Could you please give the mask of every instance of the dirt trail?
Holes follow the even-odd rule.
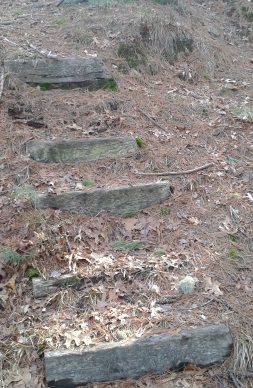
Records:
[[[252,350],[252,298],[253,276],[252,268],[253,138],[253,99],[252,80],[253,64],[251,15],[253,5],[247,1],[173,1],[165,5],[148,2],[113,2],[67,5],[44,1],[29,3],[14,1],[1,1],[0,17],[1,39],[1,55],[2,59],[35,58],[45,58],[49,54],[65,57],[99,56],[117,84],[117,90],[88,91],[82,88],[63,90],[50,85],[31,86],[19,83],[13,74],[6,74],[0,109],[1,152],[0,163],[0,275],[1,287],[0,380],[4,387],[44,387],[42,354],[46,348],[74,347],[141,336],[148,332],[164,329],[174,332],[186,327],[197,327],[207,323],[225,322],[233,333],[235,349],[230,359],[222,366],[200,370],[192,366],[179,373],[169,373],[161,377],[146,376],[139,380],[94,384],[93,387],[218,387],[235,387],[242,381],[245,387],[252,387],[252,382],[244,377],[253,369]],[[76,190],[153,182],[162,179],[168,180],[174,190],[173,195],[161,205],[156,205],[140,212],[118,217],[103,213],[94,218],[51,210],[36,209],[31,204],[38,193],[60,193]],[[84,163],[46,164],[33,161],[25,153],[25,143],[30,140],[83,139],[127,135],[141,139],[141,149],[134,157],[93,161]],[[86,279],[81,289],[61,289],[41,300],[34,300],[28,271],[36,268],[43,277],[57,277],[74,269]],[[178,291],[177,285],[187,274],[197,279],[194,293],[186,296]],[[213,167],[191,173],[165,177],[150,175],[156,173],[192,170],[213,162]],[[159,309],[157,300],[169,295],[173,299],[167,310]],[[173,51],[183,43],[184,49],[177,54]],[[75,339],[80,329],[84,338]],[[124,51],[126,43],[131,49],[129,54]]]

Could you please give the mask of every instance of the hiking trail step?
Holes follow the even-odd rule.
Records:
[[[44,356],[45,362],[45,374],[47,383],[49,387],[61,388],[71,388],[88,383],[126,378],[136,378],[149,373],[163,373],[169,370],[182,370],[187,364],[191,364],[201,367],[209,366],[215,363],[222,363],[226,357],[230,354],[232,347],[232,338],[228,329],[225,324],[218,324],[214,325],[208,325],[195,329],[182,330],[177,335],[171,335],[167,332],[149,335],[139,339],[132,339],[116,343],[105,344],[101,344],[81,350],[66,350],[46,351]]]
[[[155,204],[160,204],[169,198],[171,194],[171,189],[170,184],[166,181],[155,183],[145,183],[136,185],[112,186],[105,188],[99,188],[95,189],[69,192],[58,194],[44,194],[38,195],[35,201],[36,208],[48,208],[90,216],[96,216],[104,212],[109,212],[114,215],[119,214],[126,214],[136,212]]]
[[[96,160],[113,157],[113,158],[129,156],[137,154],[139,149],[136,142],[135,138],[129,136],[117,137],[109,136],[109,137],[90,139],[54,140],[50,140],[28,141],[26,144],[26,151],[30,156],[33,159],[39,162],[49,163],[72,162],[82,162]]]
[[[103,63],[98,57],[94,57],[90,58],[58,58],[52,59],[48,58],[40,59],[37,58],[32,60],[24,58],[25,59],[9,60],[4,60],[4,69],[5,73],[10,73],[15,75],[20,80],[27,83],[33,83],[38,84],[42,83],[53,84],[59,84],[67,86],[89,87],[92,89],[96,89],[105,86],[107,80],[112,79],[111,75],[107,71],[104,67]]]

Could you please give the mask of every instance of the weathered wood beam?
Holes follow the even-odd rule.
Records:
[[[75,286],[77,287],[81,282],[81,278],[77,276],[79,275],[71,274],[67,274],[57,278],[52,278],[48,279],[36,278],[36,277],[32,279],[33,289],[33,294],[34,298],[40,298],[44,297],[52,292],[58,290],[56,289],[60,287]]]
[[[70,84],[78,84],[78,86],[88,86],[96,88],[102,86],[106,80],[111,79],[110,75],[104,67],[102,61],[98,58],[80,58],[38,59],[31,60],[29,59],[5,60],[4,63],[4,69],[5,73],[10,73],[15,75],[19,79],[24,82],[37,84],[41,83],[58,84]]]
[[[33,294],[34,298],[41,298],[46,296],[55,291],[59,288],[66,287],[73,287],[78,289],[82,285],[83,290],[84,285],[88,288],[93,286],[101,280],[105,280],[107,275],[100,275],[92,276],[88,278],[84,277],[80,277],[80,275],[71,273],[67,274],[61,276],[57,278],[50,278],[46,279],[40,278],[32,278],[33,290]]]
[[[232,337],[227,327],[223,324],[205,326],[191,330],[184,330],[173,336],[166,332],[164,333],[150,335],[137,340],[133,339],[124,342],[107,344],[102,344],[83,350],[69,350],[45,351],[45,370],[46,380],[49,387],[62,388],[71,388],[91,382],[105,381],[125,378],[129,377],[136,378],[148,373],[163,373],[169,370],[179,370],[188,364],[192,364],[202,367],[208,366],[217,363],[222,363],[230,353],[232,346]]]
[[[62,162],[81,162],[113,157],[113,158],[129,156],[136,154],[138,151],[138,147],[136,141],[133,137],[115,137],[111,136],[111,137],[100,138],[87,140],[88,139],[62,140],[53,140],[49,141],[45,140],[35,141],[28,141],[26,144],[26,151],[32,159],[41,162],[49,163],[53,162],[57,163]]]
[[[124,214],[128,212],[138,211],[154,204],[158,204],[163,202],[169,198],[171,194],[171,189],[168,182],[159,182],[157,183],[146,183],[133,186],[115,186],[104,188],[94,189],[82,191],[76,191],[59,194],[60,195],[50,194],[38,195],[35,201],[35,206],[38,208],[49,208],[91,216],[95,216],[103,212],[109,212],[112,214]]]

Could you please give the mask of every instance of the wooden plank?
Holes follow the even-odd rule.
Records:
[[[5,73],[10,73],[15,75],[19,79],[24,82],[30,83],[69,84],[76,83],[81,84],[78,86],[90,86],[99,87],[106,80],[112,78],[104,67],[102,61],[98,58],[72,58],[50,59],[46,58],[44,59],[36,59],[32,60],[28,59],[8,60],[4,60],[4,69]]]
[[[109,137],[86,140],[87,139],[77,139],[73,140],[29,141],[26,144],[26,152],[29,153],[31,158],[37,161],[47,163],[56,162],[54,163],[63,162],[81,162],[113,157],[112,158],[130,156],[136,154],[138,151],[138,147],[136,141],[133,137],[114,137]]]
[[[188,364],[192,364],[202,367],[211,365],[215,363],[221,363],[230,354],[232,346],[232,337],[227,327],[223,324],[209,325],[192,330],[184,330],[173,336],[166,332],[158,334],[154,334],[137,340],[133,339],[119,343],[102,344],[83,350],[58,350],[45,352],[45,370],[46,380],[49,387],[62,388],[71,388],[91,382],[106,381],[125,378],[129,377],[136,378],[148,373],[163,373],[169,370],[179,370]]]
[[[107,275],[100,275],[92,276],[88,278],[84,277],[80,277],[79,275],[75,274],[66,274],[56,278],[50,278],[46,279],[40,278],[32,278],[33,290],[33,294],[34,298],[41,298],[46,296],[55,291],[59,288],[66,287],[73,287],[77,289],[82,285],[82,290],[91,288],[97,283],[101,280],[105,280]]]
[[[58,278],[45,279],[39,278],[34,278],[32,279],[33,289],[33,294],[34,298],[39,298],[44,297],[52,292],[56,291],[58,287],[77,286],[80,284],[81,280],[77,275],[70,274],[66,274]]]
[[[115,186],[104,188],[70,192],[57,195],[51,194],[38,195],[35,202],[35,206],[38,208],[50,208],[90,216],[95,216],[104,212],[109,212],[112,214],[123,214],[131,211],[138,211],[152,205],[161,203],[169,198],[171,194],[170,186],[168,182],[159,182],[157,183],[146,183],[135,186]]]

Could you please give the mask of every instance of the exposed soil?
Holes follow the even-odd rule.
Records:
[[[247,378],[253,369],[253,297],[253,235],[253,102],[252,1],[174,1],[166,5],[141,1],[135,2],[87,3],[56,6],[57,2],[40,1],[32,3],[2,0],[0,9],[1,59],[34,58],[45,58],[48,53],[63,57],[99,56],[117,83],[117,91],[107,89],[92,91],[80,88],[63,90],[54,86],[46,91],[19,82],[13,74],[6,74],[0,105],[1,154],[0,161],[0,268],[1,285],[0,380],[3,387],[45,387],[43,371],[43,352],[52,348],[77,347],[135,337],[165,329],[173,333],[185,328],[220,322],[226,323],[234,336],[234,354],[221,366],[203,369],[187,365],[184,371],[157,376],[146,376],[141,379],[94,384],[89,387],[228,387],[253,387],[252,378]],[[89,188],[157,181],[159,179],[169,180],[174,192],[168,201],[135,214],[112,216],[102,213],[93,218],[50,210],[37,210],[31,203],[37,192],[60,192],[83,189],[82,181]],[[126,134],[141,138],[144,143],[137,157],[75,164],[41,164],[31,160],[24,150],[26,140],[88,138]],[[44,278],[74,271],[86,278],[80,289],[64,288],[41,300],[33,300],[32,283],[27,276],[27,268],[37,268]],[[122,42],[141,48],[134,63],[117,54]],[[196,279],[195,292],[186,295],[177,289],[178,282],[188,275]],[[211,167],[193,173],[165,176],[141,175],[137,173],[179,172],[196,168],[211,162]],[[185,45],[179,54],[167,49],[175,46],[178,36],[182,37]]]

